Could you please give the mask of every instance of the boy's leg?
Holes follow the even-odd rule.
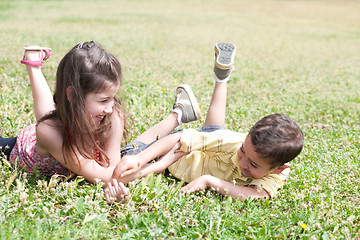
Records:
[[[216,80],[214,89],[211,101],[208,110],[205,122],[203,126],[208,126],[213,125],[220,126],[224,127],[225,121],[225,116],[227,93],[227,82],[233,69],[233,64],[236,51],[236,46],[230,43],[217,43],[215,46],[215,63],[214,67],[215,79]]]
[[[216,43],[215,48],[215,60],[214,69],[215,77],[216,81],[222,82],[226,82],[229,78],[231,73],[234,69],[233,65],[236,52],[236,47],[234,44],[228,43]]]
[[[178,114],[174,112],[170,114],[161,121],[155,125],[148,129],[136,138],[135,141],[141,142],[147,144],[151,143],[157,139],[167,135],[169,134],[179,125],[177,119]]]
[[[214,125],[224,127],[225,121],[226,97],[227,99],[227,83],[225,82],[216,82],[215,85],[211,100],[203,127],[208,126]]]
[[[192,122],[200,119],[201,117],[200,110],[196,99],[190,87],[186,85],[180,85],[176,90],[177,95],[173,107],[173,112],[161,121],[147,130],[134,140],[140,142],[147,144],[149,144],[158,139],[170,134],[174,129],[182,123]]]

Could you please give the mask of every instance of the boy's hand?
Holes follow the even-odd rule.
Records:
[[[179,159],[180,158],[188,154],[187,152],[178,151],[181,146],[180,142],[176,143],[172,149],[158,160],[158,162],[160,162],[165,166],[167,167],[164,167],[164,170],[169,166]]]
[[[185,186],[181,188],[182,191],[190,193],[199,191],[204,190],[208,187],[208,181],[211,176],[205,175],[203,175],[190,182],[190,183]]]
[[[128,188],[121,182],[117,182],[116,178],[115,180],[114,178],[113,181],[108,183],[108,185],[104,190],[104,192],[107,202],[110,204],[114,202],[122,202],[128,200],[128,199],[130,196],[130,192]]]
[[[141,167],[141,162],[138,156],[136,155],[127,155],[123,157],[117,165],[113,173],[113,178],[125,177],[126,176],[130,175],[138,171],[142,166]]]

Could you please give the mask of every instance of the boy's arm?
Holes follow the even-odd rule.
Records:
[[[130,155],[124,156],[121,160],[117,165],[113,173],[113,178],[117,179],[120,177],[124,177],[136,173],[140,169],[147,163],[157,157],[164,155],[170,151],[180,139],[182,134],[181,131],[177,133],[171,134],[160,139],[154,143],[146,149],[136,155]]]
[[[144,177],[151,173],[159,173],[165,171],[167,167],[168,167],[176,161],[183,156],[187,155],[188,153],[177,151],[180,147],[181,145],[180,143],[176,143],[170,151],[163,156],[157,161],[153,163],[149,164],[146,165],[142,168],[136,173],[135,172],[136,177],[137,178],[135,179]]]
[[[259,198],[263,197],[268,198],[270,197],[268,193],[263,189],[259,190],[256,186],[254,187],[248,187],[235,185],[232,183],[222,180],[210,175],[204,175],[189,183],[189,184],[182,188],[182,190],[190,192],[195,192],[203,190],[209,187],[214,189],[223,195],[230,196],[237,199],[241,201],[246,199],[248,197],[255,198]]]

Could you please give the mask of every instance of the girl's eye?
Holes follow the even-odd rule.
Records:
[[[115,102],[115,98],[108,98],[100,100],[100,102],[106,103],[107,102],[111,102],[109,101]]]
[[[244,152],[244,150],[242,145],[240,149],[243,154]]]

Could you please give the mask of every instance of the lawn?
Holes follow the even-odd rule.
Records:
[[[100,183],[92,185],[79,178],[70,181],[61,177],[49,179],[12,169],[5,160],[0,159],[0,239],[194,239],[360,239],[360,200],[359,196],[360,174],[359,164],[360,148],[360,2],[354,0],[334,1],[241,0],[237,1],[203,0],[166,1],[124,0],[86,1],[81,0],[45,1],[0,1],[1,38],[0,65],[0,137],[16,136],[25,126],[35,122],[31,91],[25,67],[19,63],[23,53],[23,46],[36,44],[53,48],[53,55],[42,68],[52,90],[54,86],[56,69],[60,60],[71,47],[82,41],[94,40],[118,57],[124,69],[124,85],[119,95],[133,118],[130,134],[131,140],[167,115],[171,110],[177,84],[188,84],[193,88],[204,116],[209,103],[213,86],[214,43],[219,42],[231,42],[237,45],[236,69],[229,83],[226,127],[235,131],[246,132],[254,123],[265,115],[280,112],[288,115],[300,125],[306,137],[303,152],[292,163],[291,174],[286,185],[275,198],[268,200],[248,200],[241,202],[221,196],[210,190],[186,196],[179,189],[182,182],[160,173],[129,184],[133,198],[127,203],[110,205],[105,202]],[[199,128],[203,120],[182,126]]]

